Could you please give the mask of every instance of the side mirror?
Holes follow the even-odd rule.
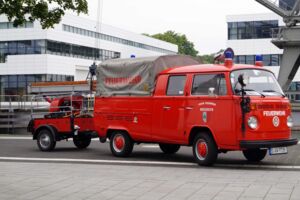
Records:
[[[215,88],[214,87],[210,87],[208,90],[208,96],[216,96],[215,93]]]
[[[245,87],[247,84],[247,82],[244,77],[244,74],[240,74],[238,78],[238,81],[241,86],[241,87]]]

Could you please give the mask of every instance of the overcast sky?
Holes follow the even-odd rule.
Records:
[[[239,14],[264,13],[271,12],[254,0],[182,0],[101,0],[103,5],[102,22],[114,26],[138,33],[149,33],[151,34],[164,32],[168,30],[173,30],[180,33],[186,34],[189,40],[193,42],[200,55],[205,54],[213,53],[225,47],[227,34],[226,15]],[[89,18],[96,20],[98,0],[88,0],[89,4]]]

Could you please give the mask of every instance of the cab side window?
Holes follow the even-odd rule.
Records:
[[[195,75],[194,78],[193,82],[192,91],[191,90],[192,95],[208,95],[211,93],[221,96],[227,95],[227,89],[225,75],[223,74],[205,74],[201,75]]]
[[[169,96],[183,96],[184,94],[184,89],[186,81],[186,76],[170,76],[168,82],[167,90],[166,95]]]

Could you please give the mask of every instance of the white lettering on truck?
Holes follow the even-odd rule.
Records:
[[[263,111],[263,116],[271,117],[270,116],[272,117],[273,116],[285,116],[286,114],[286,112],[284,111]]]

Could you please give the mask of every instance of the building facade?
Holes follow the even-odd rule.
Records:
[[[227,26],[228,30],[227,43],[227,47],[233,48],[235,55],[235,63],[248,64],[254,64],[255,60],[255,55],[262,55],[263,57],[264,66],[272,71],[277,77],[278,75],[280,66],[280,62],[283,51],[271,43],[272,38],[277,36],[278,28],[285,25],[281,17],[273,13],[267,13],[265,14],[234,15],[227,16]],[[300,72],[298,71],[290,87],[291,91],[300,91]],[[292,95],[289,97],[293,100],[300,100],[300,95]]]
[[[128,58],[134,55],[135,57],[153,56],[169,54],[176,54],[179,48],[175,45],[138,34],[107,25],[103,24],[96,31],[96,22],[91,20],[68,14],[63,17],[62,21],[51,29],[43,30],[38,22],[27,22],[24,26],[15,27],[9,22],[5,16],[0,16],[0,95],[23,95],[27,94],[27,86],[31,83],[45,81],[62,81],[85,80],[88,72],[89,66],[95,61],[98,63],[104,60],[118,58]]]

